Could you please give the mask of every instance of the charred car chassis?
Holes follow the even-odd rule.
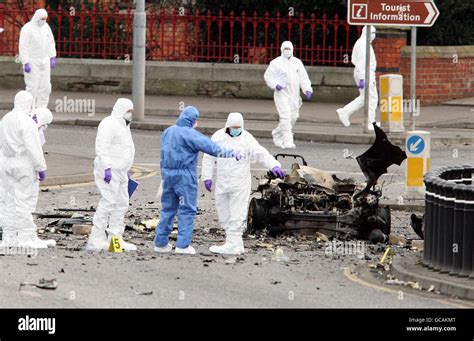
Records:
[[[247,226],[247,232],[252,233],[266,229],[272,236],[283,232],[292,231],[312,230],[343,239],[348,238],[368,239],[372,242],[384,242],[390,234],[391,222],[390,207],[380,205],[381,190],[376,184],[379,176],[387,172],[387,167],[394,163],[400,165],[407,155],[399,148],[391,144],[383,131],[375,126],[376,139],[372,147],[356,159],[367,179],[367,183],[357,183],[352,179],[340,179],[334,174],[307,166],[305,159],[301,155],[285,154],[277,154],[276,159],[290,157],[302,160],[301,164],[294,163],[289,174],[283,180],[275,178],[270,171],[262,176],[255,192],[260,192],[260,198],[252,198],[249,207]]]

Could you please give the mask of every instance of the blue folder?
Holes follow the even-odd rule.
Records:
[[[129,197],[130,199],[137,188],[139,184],[140,183],[136,181],[130,178],[129,177],[128,186],[128,191]]]

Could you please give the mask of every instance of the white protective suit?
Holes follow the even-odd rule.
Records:
[[[31,20],[23,26],[20,32],[19,49],[19,57],[23,67],[28,63],[31,67],[31,73],[24,72],[24,78],[27,91],[31,93],[34,97],[33,108],[47,107],[49,102],[49,97],[51,93],[51,74],[50,59],[56,56],[55,42],[53,34],[50,27],[47,23],[42,24],[40,19],[47,16],[46,10],[42,9],[38,9]]]
[[[51,111],[46,108],[40,108],[35,110],[37,125],[39,130],[40,138],[41,145],[44,145],[45,141],[44,135],[44,131],[48,125],[52,122],[53,118]],[[6,191],[7,190],[6,185],[3,183],[1,175],[0,177],[0,231],[5,225],[5,220],[4,222],[6,204],[7,200]],[[1,164],[5,163],[3,152],[1,152],[4,140],[3,135],[3,125],[0,120],[0,162]]]
[[[44,133],[47,128],[49,124],[51,124],[53,120],[53,116],[50,110],[46,108],[37,108],[39,109],[35,109],[31,112],[31,116],[33,119],[36,115],[36,119],[40,137],[41,145],[43,146],[46,142]]]
[[[3,178],[0,174],[0,232],[3,232],[3,229],[5,225],[5,217],[6,197],[6,187],[3,180]],[[2,165],[5,163],[4,158],[2,150],[3,142],[3,123],[4,122],[0,121],[0,172],[2,172]]]
[[[277,128],[272,131],[274,144],[278,147],[285,148],[295,148],[292,130],[299,115],[299,110],[302,104],[302,100],[300,96],[300,89],[304,92],[308,91],[313,92],[310,79],[301,60],[293,56],[293,45],[289,40],[282,43],[281,49],[282,55],[272,60],[265,72],[264,77],[266,83],[268,87],[274,90],[274,97],[275,105],[279,115],[279,124]],[[289,58],[284,55],[284,48],[290,48],[292,54]],[[276,89],[278,84],[284,88],[279,91]]]
[[[203,156],[201,177],[203,181],[212,179],[215,164],[217,163],[217,171],[215,187],[215,197],[219,223],[224,229],[226,233],[226,242],[223,246],[211,247],[212,252],[235,254],[244,253],[242,235],[246,227],[248,206],[251,189],[251,175],[250,166],[251,162],[257,162],[270,170],[277,166],[281,167],[280,163],[263,147],[256,140],[249,132],[244,129],[243,118],[240,113],[230,113],[224,128],[219,130],[212,135],[212,141],[224,148],[230,148],[240,151],[244,157],[239,161],[232,159],[216,158],[207,154]],[[228,132],[227,127],[242,127],[242,134],[233,138]]]
[[[136,246],[125,242],[121,239],[125,229],[124,218],[129,206],[128,183],[128,172],[134,163],[135,148],[130,128],[125,119],[133,109],[133,103],[129,99],[121,98],[115,103],[111,115],[102,120],[99,126],[96,141],[96,157],[94,161],[94,170],[95,182],[101,194],[101,198],[93,218],[93,228],[86,249],[93,251],[107,250],[112,236],[120,237],[123,249],[127,251],[136,250]],[[106,183],[104,179],[104,170],[111,168],[112,176],[110,183]]]
[[[372,130],[374,129],[372,124],[375,120],[377,104],[378,104],[378,94],[376,84],[376,66],[377,66],[375,54],[372,45],[370,47],[370,80],[368,83],[365,79],[365,65],[367,26],[364,26],[361,35],[354,46],[351,59],[352,64],[355,66],[354,74],[354,78],[356,85],[359,85],[360,80],[365,80],[365,86],[370,86],[369,91],[369,106],[368,129]],[[338,109],[337,112],[341,121],[346,126],[350,125],[349,117],[355,112],[364,107],[365,99],[365,89],[359,89],[360,93],[358,97],[341,109]],[[371,33],[371,42],[375,39],[376,31],[375,27],[372,26]]]
[[[2,126],[3,143],[2,150],[2,164],[0,173],[6,190],[5,226],[3,237],[3,246],[13,246],[33,248],[44,248],[55,245],[55,241],[43,241],[38,238],[36,228],[32,214],[36,208],[39,190],[38,172],[47,170],[37,125],[29,115],[33,99],[30,93],[21,90],[15,97],[14,109],[3,117]]]

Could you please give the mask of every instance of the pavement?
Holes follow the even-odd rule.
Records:
[[[277,125],[278,117],[272,100],[262,100],[227,98],[160,96],[146,96],[146,115],[143,121],[132,123],[132,128],[137,129],[160,131],[173,124],[182,108],[187,105],[195,105],[200,111],[199,130],[207,135],[222,127],[229,112],[234,111],[242,112],[246,121],[246,127],[256,138],[270,138],[272,129]],[[294,129],[296,141],[306,141],[357,144],[371,144],[374,139],[373,133],[363,134],[363,120],[362,112],[353,115],[351,127],[346,128],[341,125],[335,111],[344,104],[318,103],[316,93],[313,102],[304,102],[300,112],[300,117]],[[469,99],[453,107],[449,105],[422,107],[419,115],[416,119],[416,128],[431,131],[432,145],[451,145],[474,144],[474,135],[471,130],[474,126],[474,107]],[[82,126],[97,126],[102,118],[110,114],[113,105],[118,97],[131,97],[130,94],[107,94],[54,91],[50,101],[50,108],[55,114],[55,124]],[[15,90],[0,90],[0,112],[4,113],[11,109]],[[397,144],[405,144],[405,134],[389,133],[390,140]]]
[[[404,281],[418,282],[421,287],[425,289],[431,288],[432,291],[439,292],[447,295],[465,299],[474,299],[474,278],[460,277],[441,273],[427,268],[422,262],[422,253],[416,254],[406,254],[402,257],[395,257],[392,266],[392,272],[397,279]]]

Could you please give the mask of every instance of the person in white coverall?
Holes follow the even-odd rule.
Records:
[[[129,206],[128,182],[129,180],[128,173],[131,169],[134,161],[135,148],[130,129],[130,123],[132,119],[133,107],[132,101],[121,97],[114,105],[111,115],[103,119],[99,125],[95,144],[96,152],[96,157],[94,161],[94,170],[95,182],[101,194],[101,198],[93,218],[93,228],[85,249],[93,251],[107,250],[112,237],[118,237],[122,246],[125,251],[133,251],[137,249],[135,245],[124,241],[122,237],[125,229],[124,218]]]
[[[26,90],[32,94],[34,99],[33,108],[47,107],[51,90],[51,69],[56,68],[56,54],[55,41],[50,27],[46,22],[48,15],[45,9],[38,9],[31,20],[23,26],[20,32],[19,49],[19,57],[23,67]]]
[[[285,174],[281,168],[281,164],[263,147],[256,140],[244,127],[243,116],[239,113],[234,112],[229,114],[225,127],[214,133],[211,140],[224,148],[229,148],[241,151],[243,158],[239,161],[232,159],[217,158],[207,154],[204,155],[202,163],[202,178],[206,189],[211,193],[214,167],[217,163],[215,195],[217,213],[220,225],[224,228],[226,235],[225,244],[220,246],[211,246],[209,250],[214,253],[229,254],[240,254],[244,252],[242,236],[246,226],[248,206],[251,189],[251,179],[250,162],[258,162],[270,170],[277,177],[283,178]]]
[[[33,220],[32,214],[36,208],[39,191],[39,181],[43,181],[46,176],[46,166],[37,125],[30,115],[33,99],[32,95],[25,91],[21,91],[15,96],[14,109],[5,116],[2,121],[2,162],[0,174],[6,190],[6,204],[4,221],[5,225],[2,246],[7,247],[14,246],[32,248],[45,248],[56,245],[54,240],[40,240],[37,235],[37,228]],[[43,121],[41,114],[37,119]]]
[[[360,93],[358,97],[341,109],[337,109],[337,113],[342,124],[347,127],[350,126],[350,116],[355,112],[364,107],[365,101],[365,87],[369,85],[369,105],[368,130],[374,130],[372,123],[375,121],[376,111],[378,100],[378,94],[376,84],[376,66],[377,66],[375,54],[372,45],[370,47],[370,66],[369,81],[365,80],[366,50],[367,27],[371,27],[371,34],[370,39],[371,43],[375,39],[376,33],[375,27],[371,26],[364,26],[361,35],[355,44],[352,52],[351,63],[355,66],[354,75],[354,79]]]
[[[299,116],[299,110],[302,104],[302,100],[300,96],[300,88],[304,93],[307,100],[311,100],[313,91],[309,77],[301,60],[293,56],[293,44],[289,41],[284,41],[281,46],[281,51],[282,55],[272,60],[265,72],[264,77],[267,86],[274,91],[274,102],[279,115],[279,125],[272,132],[273,139],[275,146],[282,148],[295,148],[292,130]]]

